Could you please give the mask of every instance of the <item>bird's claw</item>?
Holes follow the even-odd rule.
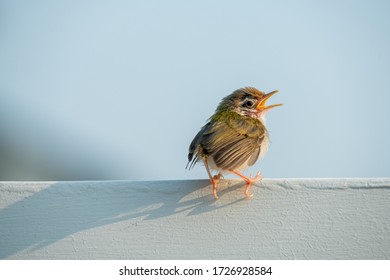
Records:
[[[258,181],[262,179],[262,174],[261,176],[260,170],[256,175],[255,177],[252,177],[252,175],[249,176],[246,181],[246,186],[244,192],[244,193],[248,198],[252,198],[254,196],[253,194],[249,194],[249,189],[252,183],[256,183]]]
[[[249,177],[251,178],[249,178],[252,184],[253,183],[254,183],[262,179],[262,176],[260,171],[259,171],[254,178]]]
[[[218,199],[217,190],[217,185],[219,182],[222,175],[220,174],[222,173],[218,173],[218,174],[213,176],[211,180],[213,187],[213,195],[216,201]]]

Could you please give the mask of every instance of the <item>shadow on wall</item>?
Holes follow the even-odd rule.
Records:
[[[5,208],[0,211],[0,259],[8,258],[22,250],[34,251],[64,238],[75,233],[121,221],[137,218],[148,219],[156,219],[185,211],[189,211],[188,215],[196,215],[230,205],[243,200],[241,189],[243,183],[238,183],[226,188],[220,189],[219,193],[220,197],[229,192],[240,189],[238,198],[223,205],[215,203],[208,180],[196,180],[192,181],[140,182],[119,181],[81,182],[68,182],[56,183],[37,192]],[[186,196],[198,190],[198,194],[190,196],[186,201]]]

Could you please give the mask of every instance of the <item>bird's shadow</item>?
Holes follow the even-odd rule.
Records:
[[[120,181],[74,182],[66,182],[54,183],[48,187],[42,187],[38,192],[35,186],[24,186],[22,190],[16,188],[7,190],[16,193],[23,193],[23,198],[0,210],[0,259],[12,258],[12,255],[24,250],[33,251],[44,247],[78,232],[127,220],[132,223],[136,223],[142,220],[153,220],[185,212],[187,216],[200,215],[217,209],[248,200],[242,193],[242,182],[225,181],[218,192],[220,199],[216,201],[212,195],[211,187],[209,180],[193,180],[191,181],[152,181],[148,182]]]

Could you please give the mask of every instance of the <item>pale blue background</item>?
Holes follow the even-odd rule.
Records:
[[[3,1],[0,5],[0,180],[131,179],[140,180],[206,178],[206,173],[201,165],[190,171],[185,170],[188,146],[193,137],[211,114],[222,97],[242,86],[253,86],[266,91],[279,89],[281,93],[272,98],[272,102],[286,104],[269,112],[268,124],[272,141],[268,155],[247,173],[261,169],[264,177],[338,177],[389,176],[390,164],[390,95],[390,1],[216,1]]]

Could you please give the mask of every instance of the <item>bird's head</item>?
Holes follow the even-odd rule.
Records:
[[[273,95],[279,91],[275,90],[267,94],[255,88],[251,87],[245,87],[235,91],[231,94],[223,98],[216,110],[216,113],[227,111],[232,111],[237,113],[243,116],[246,116],[258,119],[264,119],[266,113],[272,108],[283,105],[282,104],[266,105],[266,101]]]

